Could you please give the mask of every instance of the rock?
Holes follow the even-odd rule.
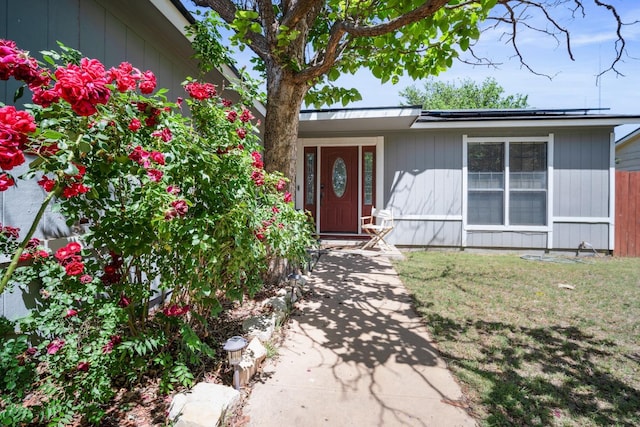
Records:
[[[277,296],[271,298],[265,302],[265,305],[273,308],[274,313],[281,313],[285,315],[283,316],[278,315],[278,320],[282,320],[288,314],[290,310],[290,306],[287,301],[288,297],[286,296]]]
[[[173,427],[214,427],[219,425],[225,414],[233,412],[240,403],[240,393],[234,388],[218,384],[208,383],[198,383],[193,389],[186,393],[180,393],[175,395],[170,406],[168,420],[175,423]]]
[[[262,363],[266,357],[267,351],[258,338],[253,338],[243,353],[243,357],[241,362],[239,365],[239,375],[240,387],[245,386],[258,371]]]
[[[276,325],[276,318],[272,315],[263,315],[261,316],[249,318],[243,321],[242,328],[250,339],[256,337],[263,342],[269,341],[273,335]]]

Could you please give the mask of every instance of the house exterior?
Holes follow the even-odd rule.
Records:
[[[296,203],[298,208],[309,210],[314,216],[317,232],[321,235],[363,236],[359,226],[359,217],[369,214],[372,206],[394,210],[395,228],[387,240],[397,245],[416,246],[505,248],[553,250],[575,249],[583,242],[589,242],[595,249],[610,251],[614,250],[615,162],[614,126],[640,122],[640,116],[605,115],[587,109],[565,110],[494,110],[422,111],[420,107],[395,107],[390,108],[307,110],[300,114]]]
[[[169,89],[165,96],[171,100],[186,96],[181,84],[189,76],[200,77],[197,61],[192,58],[193,50],[184,30],[194,19],[178,0],[36,0],[28,1],[0,0],[0,38],[14,40],[20,49],[28,50],[35,58],[40,58],[39,52],[45,50],[58,50],[58,40],[65,45],[79,50],[87,57],[99,59],[108,68],[127,61],[141,70],[152,70],[157,77],[157,87]],[[19,188],[13,188],[3,192],[0,198],[0,223],[28,230],[45,196],[43,190],[34,182],[19,182]],[[67,243],[68,237],[74,234],[61,215],[50,210],[44,216],[35,234],[54,250]],[[28,307],[33,304],[33,298],[16,290],[14,294],[6,292],[0,296],[0,315],[12,319],[26,315]],[[237,94],[228,90],[221,92],[233,80],[238,78],[235,69],[223,65],[220,70],[215,71],[205,77],[207,81],[214,82],[224,97],[236,102],[240,99]],[[0,81],[0,102],[12,105],[14,93],[20,84],[12,79],[8,81]],[[256,104],[253,111],[255,117],[264,117],[264,106]],[[26,170],[26,164],[11,171],[16,177]],[[26,95],[21,102],[31,102]],[[3,263],[9,259],[0,259]]]
[[[634,131],[628,134],[616,141],[615,151],[616,157],[616,167],[618,170],[631,171],[640,171],[640,127]]]

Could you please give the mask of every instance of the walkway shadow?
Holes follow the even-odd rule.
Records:
[[[323,360],[322,364],[333,363],[334,376],[345,392],[367,382],[371,396],[377,401],[381,411],[380,420],[391,412],[398,425],[405,425],[407,417],[412,418],[414,425],[428,425],[423,421],[416,418],[390,403],[384,394],[388,392],[379,381],[389,370],[406,376],[407,385],[413,381],[411,387],[425,390],[423,394],[454,404],[459,395],[451,395],[451,389],[444,390],[429,377],[430,373],[444,371],[445,366],[428,337],[422,321],[413,308],[412,299],[400,281],[391,264],[381,257],[370,257],[345,251],[339,253],[331,252],[323,256],[314,270],[308,302],[296,318],[303,331],[322,331],[323,337],[306,335],[318,346],[331,351],[336,356],[335,363]],[[345,367],[357,367],[358,377],[345,376]]]

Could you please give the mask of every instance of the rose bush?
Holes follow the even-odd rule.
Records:
[[[64,425],[80,414],[97,424],[103,415],[104,405],[114,394],[114,382],[134,382],[151,369],[162,372],[162,389],[169,392],[176,384],[189,386],[194,379],[193,370],[215,355],[215,343],[202,338],[209,335],[207,320],[222,311],[222,302],[254,295],[263,285],[263,276],[275,258],[302,263],[313,236],[305,214],[294,209],[282,175],[264,172],[255,122],[246,99],[236,105],[221,97],[213,84],[187,79],[185,97],[169,103],[164,90],[155,90],[156,82],[152,71],[140,71],[127,62],[108,69],[96,59],[83,58],[79,52],[62,46],[60,52],[44,52],[45,67],[10,41],[0,40],[0,78],[21,80],[31,92],[33,104],[23,111],[11,106],[0,106],[0,191],[11,191],[19,179],[35,179],[43,190],[44,200],[31,228],[22,232],[5,224],[0,230],[0,249],[12,258],[0,283],[0,293],[16,282],[27,292],[35,281],[39,285],[38,304],[30,316],[18,322],[18,340],[11,338],[0,372],[10,379],[17,376],[15,365],[5,360],[23,360],[19,375],[29,379],[18,388],[13,382],[0,382],[0,423],[14,425],[33,420]],[[86,233],[53,253],[32,237],[48,204],[54,202],[69,224],[83,228]],[[37,405],[26,407],[21,403],[29,387],[30,383],[43,397]],[[28,171],[20,177],[11,175],[15,167],[29,161]],[[150,307],[153,298],[163,304],[158,311]]]

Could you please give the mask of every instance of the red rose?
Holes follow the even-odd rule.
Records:
[[[41,179],[37,181],[38,185],[40,185],[45,191],[50,192],[55,188],[56,182],[56,181],[49,178],[48,178],[45,174]]]
[[[264,165],[262,159],[262,157],[260,153],[254,151],[254,152],[251,153],[251,155],[253,159],[253,164],[252,162],[253,167],[260,169],[262,169]]]
[[[129,129],[134,132],[140,129],[141,125],[141,123],[139,119],[135,118],[133,119],[132,119],[128,126]]]
[[[185,89],[190,96],[191,97],[198,100],[204,100],[212,97],[217,94],[216,89],[214,84],[208,83],[190,82],[185,85]]]
[[[124,295],[121,295],[118,305],[123,308],[124,308],[130,305],[131,301],[130,299],[123,294]]]
[[[81,262],[77,261],[73,261],[65,266],[65,270],[67,275],[72,276],[77,276],[83,274],[84,270],[84,264]]]
[[[84,372],[88,371],[89,367],[90,367],[90,363],[86,361],[82,361],[80,362],[79,362],[76,368],[79,371],[84,371]]]
[[[291,193],[287,192],[286,192],[284,196],[284,202],[287,203],[288,203],[292,201],[292,197]]]
[[[259,170],[254,170],[252,173],[251,178],[254,182],[256,186],[260,186],[264,185],[265,181],[264,180],[264,174]]]
[[[232,110],[228,110],[230,111],[226,111],[225,115],[227,120],[232,123],[237,119],[237,112]]]
[[[170,306],[163,309],[162,311],[166,316],[173,317],[180,316],[186,314],[190,309],[190,305],[186,305],[181,307],[175,304]]]
[[[248,122],[254,118],[254,117],[251,112],[247,109],[243,109],[243,110],[240,116],[240,121],[244,123]]]
[[[65,187],[63,190],[62,196],[65,198],[69,198],[77,196],[77,195],[87,193],[91,189],[78,182],[74,182]]]
[[[161,165],[165,165],[165,159],[163,153],[155,151],[153,152],[151,152],[150,156],[153,161]]]
[[[1,174],[0,177],[0,192],[5,191],[14,185],[15,183],[12,177],[6,174]]]
[[[19,257],[19,261],[21,262],[25,262],[30,260],[33,259],[33,255],[29,252],[22,252],[20,256]]]
[[[157,83],[155,75],[150,71],[145,71],[142,76],[142,80],[140,84],[140,90],[142,94],[148,94],[152,93],[155,88]]]
[[[16,147],[3,145],[0,145],[0,167],[4,170],[10,170],[17,166],[22,165],[25,161],[24,155],[22,151]]]

